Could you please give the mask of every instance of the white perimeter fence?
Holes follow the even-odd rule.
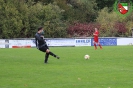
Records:
[[[93,46],[93,38],[47,38],[45,39],[46,41],[48,46]],[[17,39],[0,39],[0,48],[28,48],[35,47],[35,39],[33,38],[21,38],[23,39],[19,38],[15,38]],[[105,37],[107,38],[103,37],[105,38],[99,38],[99,42],[100,42],[102,46],[111,46],[126,45],[132,45],[133,43],[133,38],[123,38],[117,37],[119,38],[115,37]]]

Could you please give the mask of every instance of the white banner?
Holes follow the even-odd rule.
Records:
[[[91,39],[75,39],[75,46],[91,46]]]
[[[46,40],[48,46],[75,46],[75,41],[74,40],[76,39],[49,39],[51,40]]]
[[[35,39],[30,40],[28,41],[31,46],[32,47],[36,47],[35,43]]]
[[[5,48],[5,43],[6,45],[5,41],[6,40],[0,40],[0,48]]]
[[[50,46],[91,46],[91,41],[92,43],[91,39],[69,39],[63,38],[61,39],[46,39],[47,45]],[[35,39],[23,40],[5,40],[1,39],[0,42],[0,48],[26,48],[35,47],[36,46],[35,43]],[[117,38],[117,45],[133,45],[133,38]]]
[[[35,40],[33,39],[31,40],[9,40],[9,48],[25,48],[36,47],[35,42]],[[75,46],[75,39],[49,39],[51,40],[46,40],[48,46]]]
[[[133,45],[133,38],[117,38],[117,45]]]
[[[30,48],[31,46],[31,42],[33,41],[29,40],[9,40],[9,48]]]

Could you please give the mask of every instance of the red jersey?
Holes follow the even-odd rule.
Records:
[[[94,36],[94,41],[97,42],[98,42],[98,38],[99,32],[97,31],[93,34],[97,34],[95,35]]]

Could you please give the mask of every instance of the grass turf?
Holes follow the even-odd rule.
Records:
[[[44,53],[41,52],[34,48],[26,49],[0,49],[0,88],[133,88],[133,46],[104,46],[103,50],[97,49],[99,50],[94,50],[94,47],[50,47],[51,51],[57,54],[61,57],[59,60],[54,58],[50,56],[48,65],[43,63],[44,57]],[[90,59],[85,61],[84,57],[85,53],[90,55]]]

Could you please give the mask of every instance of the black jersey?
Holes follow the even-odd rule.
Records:
[[[37,48],[40,48],[46,45],[46,43],[44,39],[43,38],[42,36],[41,38],[42,35],[38,33],[36,33],[35,36],[35,43]]]

